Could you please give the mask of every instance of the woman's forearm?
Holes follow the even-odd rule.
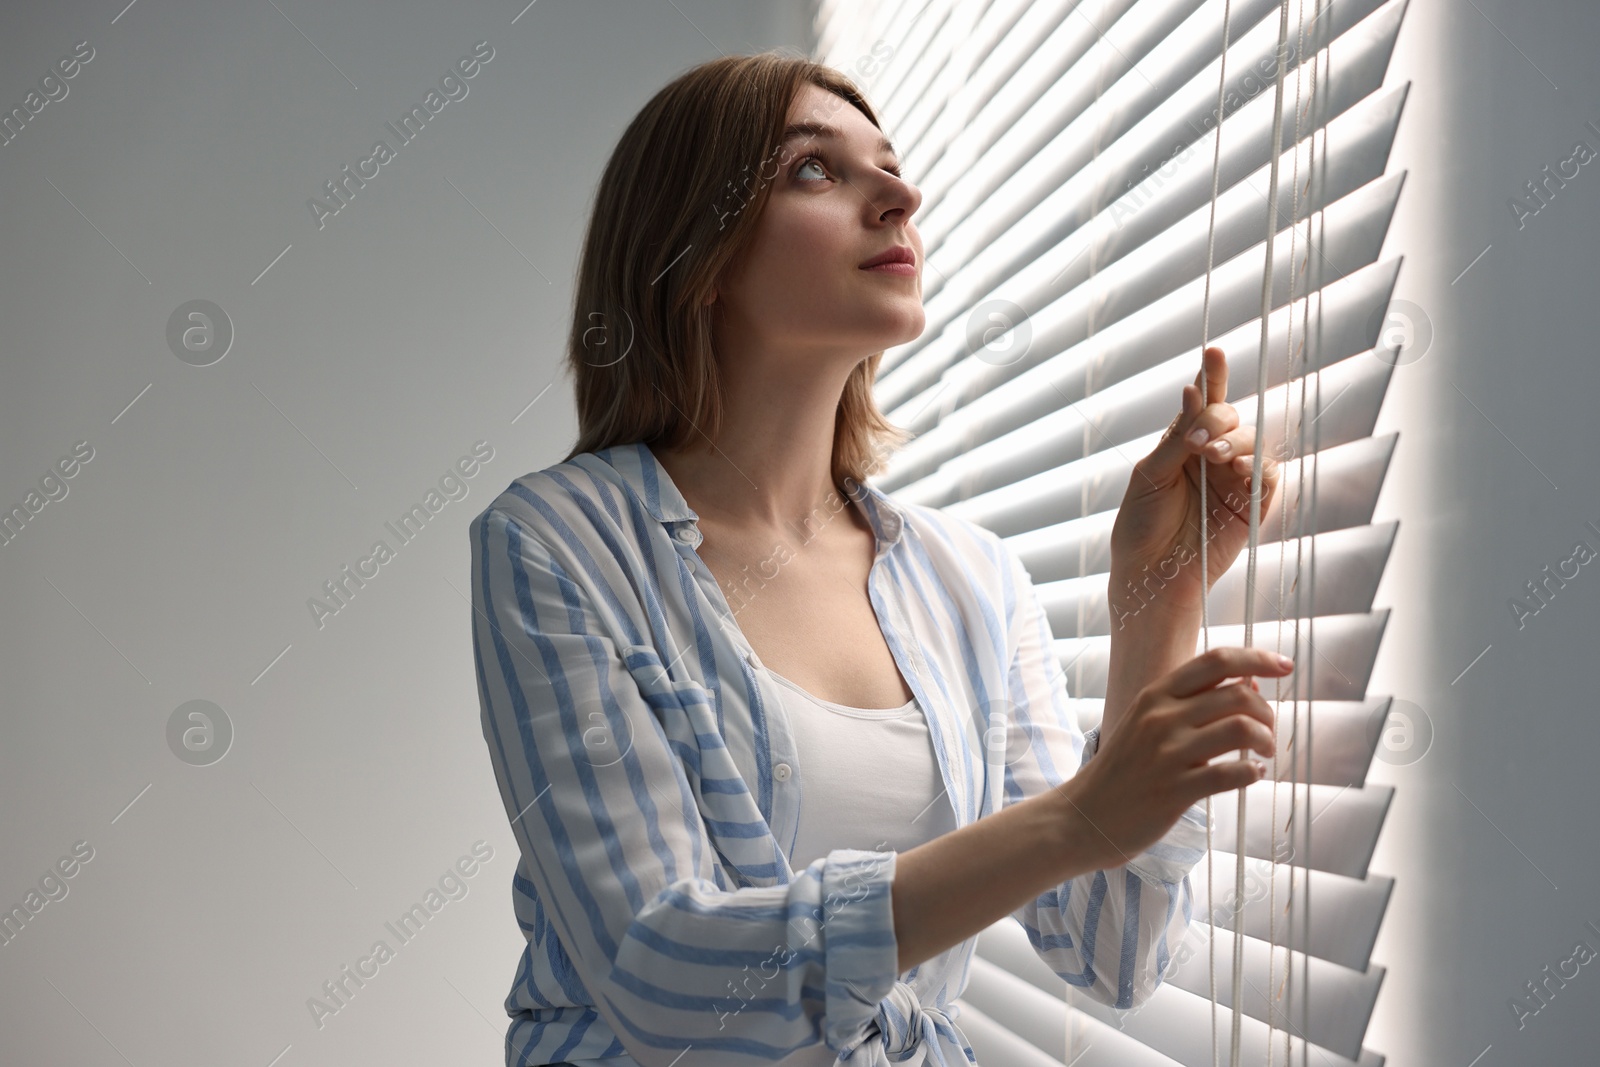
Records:
[[[892,896],[899,965],[902,972],[975,935],[1046,890],[1096,868],[1090,856],[1099,855],[1105,843],[1091,839],[1097,832],[1056,789],[1011,805],[965,827],[898,854]],[[1193,658],[1200,627],[1199,612],[1152,603],[1136,615],[1126,617],[1112,635],[1105,709],[1101,723],[1102,739],[1142,687]],[[973,871],[1004,872],[1004,877],[972,878]]]
[[[1104,707],[1100,728],[1101,742],[1114,731],[1116,722],[1141,688],[1195,657],[1200,626],[1200,612],[1156,602],[1145,606],[1139,613],[1125,617],[1113,624]]]
[[[1102,854],[1105,842],[1058,789],[1007,806],[990,816],[898,855],[892,895],[899,965],[902,972],[975,935],[1050,888],[1097,868],[1091,857]],[[1200,626],[1199,612],[1153,603],[1113,631],[1102,733],[1103,739],[1141,688],[1194,657]],[[973,879],[973,871],[1003,872],[1003,876]]]
[[[1013,912],[1044,891],[1095,868],[1093,862],[1082,858],[1100,854],[1086,837],[1095,832],[1056,789],[1008,805],[997,812],[898,855],[892,887],[892,905],[900,971],[904,971],[973,936]]]

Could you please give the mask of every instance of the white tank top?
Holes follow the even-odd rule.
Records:
[[[795,738],[802,779],[802,791],[796,843],[789,860],[797,872],[835,848],[902,852],[956,829],[954,811],[943,784],[925,717],[914,698],[898,708],[861,709],[816,698],[791,680],[762,667],[777,684]],[[776,1062],[773,1067],[832,1067],[837,1059],[823,1043],[796,1051]],[[921,1049],[904,1067],[919,1067],[927,1050]]]
[[[836,848],[902,852],[956,829],[954,811],[943,784],[926,719],[914,698],[897,708],[861,709],[816,698],[792,681],[764,668],[778,685],[796,741],[802,786],[797,838],[789,863],[797,871]]]

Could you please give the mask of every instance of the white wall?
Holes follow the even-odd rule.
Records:
[[[1373,868],[1400,879],[1374,957],[1389,968],[1367,1043],[1408,1067],[1484,1067],[1592,1062],[1600,999],[1600,960],[1588,964],[1520,1027],[1510,1004],[1530,982],[1571,956],[1580,938],[1600,953],[1600,907],[1595,754],[1600,745],[1596,668],[1600,639],[1600,562],[1589,564],[1522,627],[1510,605],[1544,569],[1570,557],[1578,540],[1599,549],[1600,489],[1600,343],[1593,332],[1600,264],[1600,160],[1590,162],[1522,226],[1507,203],[1550,166],[1570,158],[1578,140],[1599,151],[1600,85],[1600,7],[1583,0],[1519,4],[1504,0],[1413,0],[1388,80],[1413,82],[1390,171],[1410,171],[1386,251],[1406,255],[1395,296],[1420,307],[1432,325],[1432,346],[1414,363],[1397,367],[1377,431],[1402,434],[1378,513],[1402,521],[1377,603],[1394,609],[1370,692],[1392,693],[1421,707],[1433,731],[1432,745],[1418,761],[1375,764],[1373,779],[1398,787]]]
[[[225,4],[117,1],[109,5],[6,5],[0,15],[0,107],[12,108],[81,40],[94,55],[0,152],[0,323],[0,508],[10,509],[80,440],[93,454],[1,551],[0,909],[8,910],[80,840],[93,855],[0,953],[0,1058],[9,1063],[258,1064],[501,1063],[507,993],[523,940],[510,910],[515,849],[482,740],[469,640],[467,521],[514,478],[560,459],[577,428],[565,380],[512,421],[556,376],[587,205],[615,137],[651,94],[683,69],[719,54],[811,45],[806,5],[713,0],[583,3],[493,4]],[[318,1029],[306,1004],[481,839],[494,855],[415,939]],[[494,58],[319,231],[306,203],[395,123],[482,39]],[[386,532],[481,440],[494,458],[321,629],[306,603]],[[215,302],[234,324],[231,351],[209,367],[181,362],[165,337],[173,310],[196,298]],[[212,766],[188,766],[169,749],[168,719],[195,699],[214,702],[233,725],[231,750]]]

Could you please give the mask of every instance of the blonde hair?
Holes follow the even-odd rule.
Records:
[[[712,307],[705,304],[720,270],[747,245],[770,194],[771,162],[780,147],[790,106],[803,85],[815,85],[854,107],[881,129],[874,111],[848,76],[802,57],[774,50],[756,54],[727,56],[693,67],[660,90],[631,121],[612,152],[595,194],[579,264],[565,366],[574,378],[580,433],[567,458],[619,444],[643,442],[675,450],[702,432],[714,440],[721,424],[723,401],[712,344]],[[889,422],[875,405],[872,386],[883,352],[865,358],[850,374],[839,400],[832,460],[833,479],[842,485],[863,481],[914,434]]]

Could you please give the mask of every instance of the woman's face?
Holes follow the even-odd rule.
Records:
[[[898,160],[878,129],[856,108],[837,95],[807,84],[790,107],[788,126],[797,127],[758,170],[771,184],[771,193],[750,244],[726,269],[717,291],[726,350],[753,356],[814,361],[837,357],[847,369],[873,354],[919,337],[925,325],[922,291],[923,246],[912,218],[922,202],[918,189],[898,176]],[[897,246],[911,250],[912,270],[863,269],[862,264]]]

